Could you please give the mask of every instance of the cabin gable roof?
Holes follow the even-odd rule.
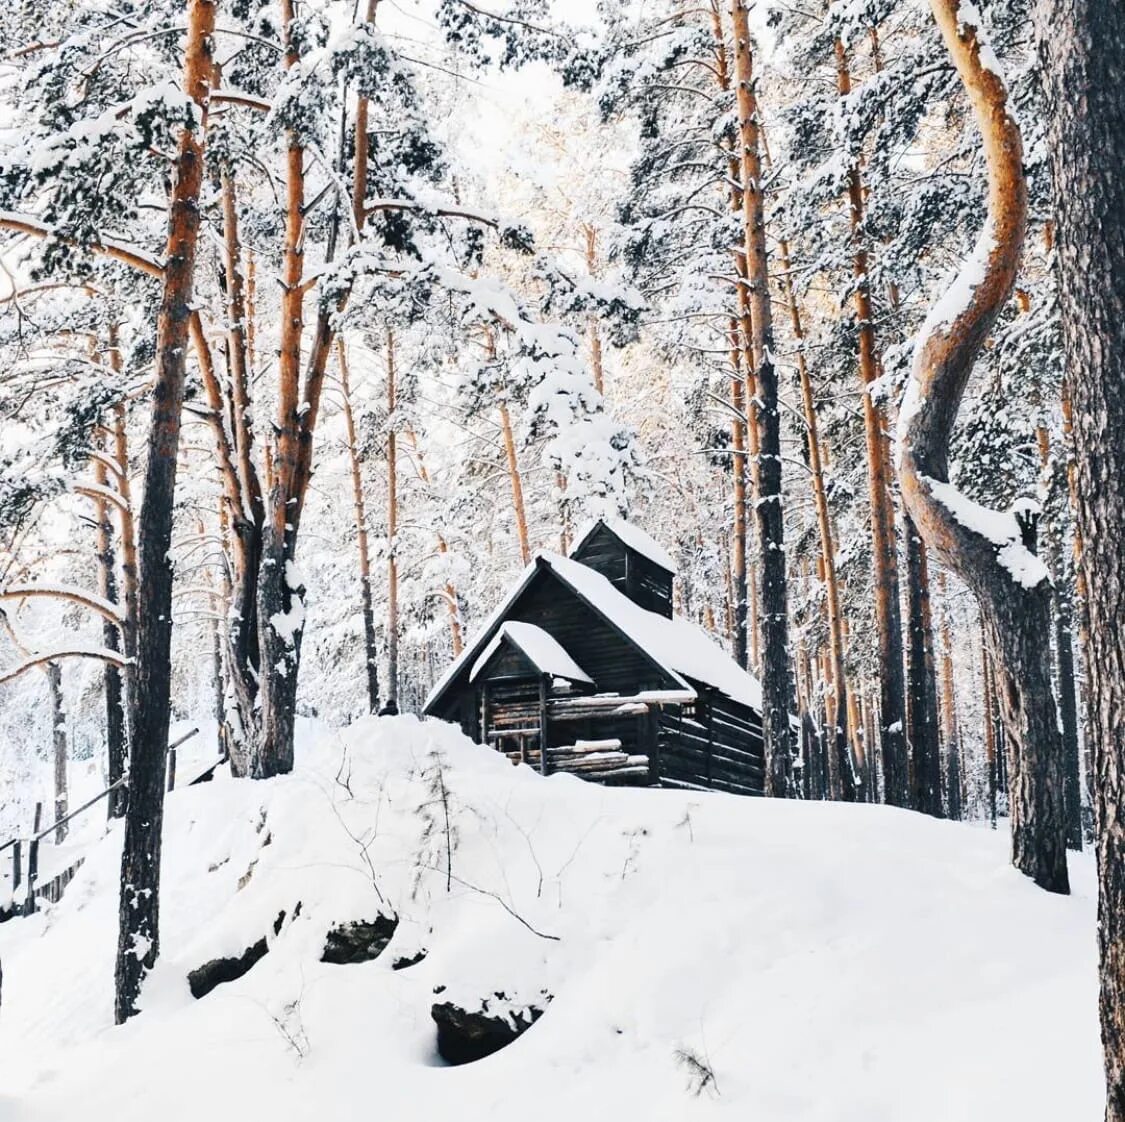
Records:
[[[572,566],[602,582],[612,595],[636,610],[636,606],[599,574],[578,563],[549,552],[538,552],[507,597],[489,616],[474,639],[470,641],[434,686],[422,707],[424,715],[438,711],[446,694],[475,666],[486,646],[494,640],[501,628],[529,597],[534,595],[544,581],[561,589],[564,595],[575,598],[644,662],[661,681],[662,687],[685,692],[694,696],[695,692],[680,675],[657,659],[624,630],[603,605],[591,601],[560,571],[560,567]]]
[[[736,664],[707,634],[687,620],[666,617],[647,610],[634,603],[601,574],[575,560],[546,552],[538,554],[507,597],[488,618],[475,640],[469,644],[433,688],[422,709],[427,714],[435,711],[452,686],[470,669],[477,665],[485,645],[489,645],[537,579],[556,581],[610,627],[662,678],[665,686],[695,697],[696,693],[688,678],[715,689],[736,702],[761,711],[761,690],[757,681]]]
[[[676,563],[669,553],[646,532],[631,522],[618,518],[602,517],[587,525],[577,536],[576,544],[570,549],[570,557],[579,561],[585,548],[594,538],[607,533],[618,540],[623,546],[651,562],[670,576],[675,577],[677,570]]]
[[[469,675],[469,682],[475,681],[495,654],[506,642],[522,654],[531,667],[543,674],[575,683],[593,685],[594,681],[574,660],[554,637],[537,625],[521,621],[509,620],[501,624],[493,638],[473,665]]]

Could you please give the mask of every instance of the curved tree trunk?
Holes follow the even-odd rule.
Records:
[[[995,657],[998,698],[1007,747],[1013,864],[1048,891],[1068,892],[1062,749],[1052,688],[1049,642],[1051,589],[1046,569],[1034,553],[1034,518],[1013,513],[1001,514],[974,504],[948,483],[948,452],[951,433],[975,359],[1013,287],[1026,229],[1027,205],[1020,132],[1008,108],[1008,93],[973,9],[959,0],[930,0],[937,24],[971,101],[981,131],[988,164],[988,215],[980,240],[951,289],[934,308],[920,334],[899,424],[900,481],[906,507],[931,551],[966,581],[979,602],[989,645]]]
[[[140,529],[140,570],[136,646],[136,687],[132,699],[130,786],[122,854],[118,941],[115,974],[115,1017],[119,1024],[135,1013],[142,979],[154,966],[159,950],[160,860],[171,685],[172,569],[169,553],[172,535],[174,497],[200,217],[204,135],[210,87],[216,0],[189,0],[183,83],[185,92],[201,110],[198,130],[182,132],[174,169],[161,305],[157,324],[155,385]]]
[[[1125,548],[1125,397],[1122,393],[1125,346],[1125,178],[1125,87],[1121,74],[1125,51],[1125,8],[1111,0],[1042,0],[1042,48],[1047,64],[1051,156],[1057,210],[1057,262],[1068,380],[1073,406],[1079,532],[1084,546],[1079,569],[1085,581],[1088,630],[1084,652],[1088,683],[1087,739],[1093,754],[1096,839],[1099,879],[1100,1012],[1107,1084],[1106,1122],[1125,1121]]]

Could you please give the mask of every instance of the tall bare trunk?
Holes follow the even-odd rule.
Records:
[[[393,331],[388,328],[386,334],[387,358],[387,403],[389,422],[387,438],[387,528],[388,550],[387,627],[387,706],[393,711],[397,711],[399,636],[397,537],[398,515],[397,458],[397,437],[394,418],[397,402],[395,363],[395,343]]]
[[[1051,519],[1045,529],[1045,555],[1052,582],[1056,690],[1061,724],[1065,774],[1066,827],[1068,848],[1078,851],[1082,850],[1082,821],[1080,753],[1073,631],[1072,575],[1067,564],[1063,547],[1064,519]],[[1036,428],[1043,483],[1049,492],[1053,490],[1056,477],[1051,455],[1049,434],[1045,425],[1041,424]]]
[[[849,715],[854,708],[845,673],[846,622],[842,611],[835,553],[835,534],[829,508],[825,480],[826,461],[823,450],[812,382],[806,355],[803,319],[792,279],[790,250],[787,238],[778,239],[779,281],[782,295],[789,312],[790,330],[796,345],[796,360],[806,438],[808,461],[820,547],[820,564],[818,568],[824,586],[828,629],[831,691],[826,698],[827,735],[837,748],[829,753],[829,798],[854,797],[856,782],[847,745],[851,739],[857,761],[864,761],[862,735],[849,736],[849,726],[856,727]],[[761,133],[763,164],[768,171],[772,166],[765,129]]]
[[[258,706],[261,717],[251,756],[251,774],[263,778],[292,771],[293,745],[297,683],[303,628],[303,591],[298,573],[292,562],[298,515],[298,477],[301,459],[302,430],[306,422],[300,393],[302,340],[304,325],[305,148],[296,130],[286,132],[286,194],[281,286],[277,409],[272,459],[273,477],[264,526],[257,599],[260,656]],[[299,65],[300,51],[292,25],[295,17],[293,0],[280,0],[280,13],[285,46],[285,70]]]
[[[962,763],[954,680],[952,626],[944,572],[939,572],[939,591],[943,605],[941,636],[941,723],[946,761],[946,804],[949,819],[956,821],[961,819],[963,806],[962,783]]]
[[[733,367],[731,385],[731,440],[733,452],[731,457],[733,521],[731,564],[733,643],[734,657],[740,666],[746,667],[748,655],[747,638],[747,570],[746,441],[745,401],[743,377],[741,367],[741,350],[738,344],[739,334],[738,321],[734,320],[731,327],[731,359]]]
[[[805,356],[803,323],[790,275],[788,244],[783,238],[779,245],[783,291],[789,305],[791,328],[798,346],[797,363],[810,472],[820,545],[820,559],[824,582],[833,689],[827,701],[828,736],[838,745],[829,760],[829,798],[840,799],[845,791],[840,767],[847,761],[846,715],[849,703],[846,686],[844,624],[836,567],[834,535],[828,503],[818,419],[810,374]]]
[[[854,161],[848,169],[848,201],[852,243],[854,305],[857,319],[859,372],[864,387],[863,404],[867,454],[876,620],[878,630],[880,699],[879,716],[884,778],[885,802],[904,807],[910,804],[910,779],[907,753],[904,666],[895,515],[887,422],[884,408],[873,398],[879,371],[870,287],[868,253],[863,232],[865,197],[859,166]],[[841,98],[851,94],[851,81],[846,51],[841,41],[836,39],[837,88]]]
[[[127,410],[124,402],[119,402],[113,408],[113,454],[117,467],[117,485],[122,502],[115,507],[118,515],[121,547],[121,588],[125,612],[121,635],[125,654],[131,660],[135,659],[138,610],[138,581],[137,538],[131,488],[127,427]],[[121,375],[122,365],[117,326],[110,322],[108,333],[110,366],[116,375]],[[126,722],[131,719],[135,674],[135,663],[131,661],[126,667],[124,674],[126,690]],[[131,738],[131,727],[126,727],[127,740]]]
[[[1083,529],[1079,516],[1078,475],[1076,457],[1072,454],[1074,445],[1074,423],[1072,399],[1068,380],[1064,379],[1062,398],[1063,437],[1068,452],[1067,465],[1067,480],[1071,509],[1074,516],[1072,554],[1072,569],[1074,577],[1074,617],[1077,623],[1079,655],[1084,665],[1088,658],[1089,638],[1088,592],[1085,573]],[[1086,778],[1087,796],[1092,807],[1094,778],[1093,739],[1087,734],[1084,738],[1083,770]],[[1088,691],[1088,675],[1081,675],[1081,710],[1088,723],[1091,707]]]
[[[759,564],[759,624],[762,640],[763,729],[766,757],[766,793],[784,797],[792,793],[792,740],[790,716],[793,705],[788,639],[788,615],[784,534],[778,378],[773,356],[774,343],[761,172],[758,109],[752,65],[751,42],[745,0],[731,0],[732,27],[734,32],[743,212],[749,302],[752,322],[752,351],[759,450],[755,499]]]
[[[590,354],[591,368],[595,385],[599,394],[605,393],[603,348],[597,316],[591,313],[587,320],[587,331]],[[592,278],[596,278],[598,274],[596,241],[597,231],[595,227],[587,224],[584,228],[586,265],[588,273]]]
[[[106,722],[107,776],[110,787],[125,775],[128,757],[122,672],[118,666],[107,661],[103,669]],[[98,578],[98,592],[102,599],[112,603],[117,601],[117,574],[110,504],[103,499],[96,500],[95,550]],[[119,627],[113,620],[102,618],[102,643],[107,650],[122,651],[122,642]],[[107,815],[110,819],[123,817],[128,792],[120,785],[108,795]],[[101,487],[109,486],[109,477],[105,462],[94,459],[94,481]],[[99,446],[104,452],[108,444],[108,435],[104,429],[99,434]],[[117,485],[120,495],[120,480]]]
[[[447,579],[442,590],[443,598],[446,603],[450,626],[451,643],[453,658],[459,657],[463,649],[463,631],[459,599],[455,585],[451,579]],[[407,434],[415,459],[419,476],[425,486],[431,486],[431,478],[415,433],[411,430]],[[443,533],[438,531],[436,535],[438,551],[441,556],[447,556],[449,551],[448,543]]]
[[[211,80],[215,0],[189,0],[182,88],[200,109],[199,129],[182,131],[173,173],[161,305],[157,324],[155,385],[142,509],[136,645],[136,687],[132,699],[130,787],[122,854],[118,941],[115,974],[115,1017],[119,1024],[136,1013],[141,983],[159,954],[160,861],[171,686],[172,568],[170,557],[180,426],[192,310],[194,271],[200,219],[200,195],[204,166],[203,147]]]
[[[354,514],[356,527],[362,614],[364,633],[364,653],[369,713],[377,713],[379,706],[378,653],[374,620],[367,520],[355,423],[351,401],[349,368],[344,340],[337,338],[337,354],[352,481]]]
[[[531,554],[522,481],[518,460],[511,417],[506,404],[501,402],[498,408],[498,412],[512,495],[513,509],[522,563],[527,566],[531,560]]]
[[[68,813],[68,744],[65,705],[62,684],[62,668],[58,662],[49,662],[45,667],[50,699],[50,708],[52,728],[52,746],[54,789],[54,820],[59,823]],[[63,844],[67,835],[67,825],[58,825],[55,831],[54,839],[56,844]]]
[[[996,827],[998,814],[999,772],[999,756],[996,732],[997,728],[994,667],[989,652],[986,633],[982,621],[981,632],[981,651],[983,690],[983,730],[989,806],[989,815],[992,826]]]
[[[1125,53],[1125,9],[1118,3],[1083,0],[1043,0],[1041,7],[1041,49],[1046,62],[1050,131],[1049,145],[1057,214],[1057,261],[1068,383],[1073,402],[1075,460],[1088,631],[1084,653],[1088,683],[1087,738],[1093,753],[1095,827],[1099,886],[1100,1010],[1107,1087],[1106,1122],[1125,1121],[1125,547],[1125,398],[1122,394],[1125,333],[1125,187],[1120,171],[1125,160],[1125,92],[1121,80],[1121,60]]]
[[[929,568],[925,544],[917,533],[908,515],[904,521],[908,574],[908,629],[907,676],[908,686],[907,709],[911,757],[912,805],[921,812],[937,817],[943,817],[943,810],[938,708],[929,581]]]

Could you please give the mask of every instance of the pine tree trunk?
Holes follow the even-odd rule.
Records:
[[[1089,649],[1088,595],[1085,576],[1083,530],[1079,514],[1078,479],[1076,459],[1073,454],[1074,442],[1073,408],[1068,381],[1064,379],[1062,397],[1063,437],[1068,450],[1067,479],[1071,509],[1074,517],[1072,551],[1073,593],[1073,617],[1077,622],[1078,653],[1083,664],[1087,661]],[[1083,769],[1085,775],[1087,800],[1092,808],[1094,796],[1094,767],[1092,738],[1088,734],[1084,738]],[[1088,689],[1088,675],[1082,675],[1080,684],[1081,710],[1088,723],[1091,710]]]
[[[121,549],[121,587],[125,616],[121,631],[121,640],[125,655],[131,660],[135,660],[138,611],[138,577],[137,538],[131,488],[127,427],[127,410],[124,402],[119,402],[113,408],[113,455],[117,465],[117,484],[122,503],[115,508],[118,514]],[[130,661],[124,669],[126,742],[131,742],[131,726],[132,700],[135,690],[135,661]],[[108,331],[110,366],[116,375],[121,375],[122,365],[116,325],[111,322]],[[127,793],[123,793],[121,805],[123,811]]]
[[[1068,382],[1073,401],[1075,461],[1089,628],[1085,660],[1089,698],[1086,735],[1093,751],[1096,839],[1099,880],[1100,1011],[1107,1083],[1106,1122],[1125,1121],[1125,548],[1125,397],[1122,393],[1125,346],[1125,179],[1125,90],[1120,62],[1125,55],[1125,9],[1119,3],[1090,0],[1044,0],[1041,7],[1042,51],[1046,60],[1051,156],[1057,215],[1057,262]]]
[[[858,164],[848,168],[848,197],[852,242],[854,302],[857,320],[859,373],[864,386],[863,403],[867,455],[876,617],[880,673],[880,739],[884,771],[885,802],[899,806],[910,806],[910,781],[906,732],[904,660],[894,504],[886,412],[873,396],[879,372],[868,272],[868,252],[863,240],[865,197]],[[844,46],[838,38],[835,43],[838,93],[844,98],[851,93],[851,80]]]
[[[731,0],[732,25],[734,30],[744,232],[751,318],[754,389],[759,445],[757,461],[755,505],[757,523],[759,619],[761,642],[763,705],[763,733],[766,757],[766,794],[787,798],[791,793],[793,745],[790,719],[793,703],[788,637],[788,614],[784,530],[778,377],[773,355],[774,345],[761,172],[758,109],[752,65],[751,42],[745,0]]]
[[[140,564],[136,645],[136,688],[132,698],[130,786],[122,854],[118,944],[115,971],[115,1018],[119,1024],[136,1013],[141,983],[155,963],[159,950],[160,860],[171,685],[172,571],[170,556],[180,426],[192,310],[194,270],[200,220],[200,193],[204,168],[203,145],[211,72],[216,2],[212,0],[189,0],[183,76],[184,91],[200,108],[202,118],[198,131],[184,131],[180,138],[171,192],[162,297],[156,332],[156,372],[140,528]]]
[[[733,606],[733,654],[739,666],[746,667],[748,657],[747,634],[747,570],[746,437],[744,387],[741,368],[741,350],[738,345],[738,323],[734,320],[731,335],[731,359],[734,366],[731,383],[731,404],[732,408],[731,437],[733,451],[731,455],[733,524],[731,560],[731,578]]]
[[[1067,845],[1071,850],[1082,851],[1082,819],[1079,733],[1072,626],[1073,604],[1071,589],[1072,575],[1064,559],[1062,519],[1052,518],[1045,531],[1046,559],[1052,582],[1052,600],[1054,632],[1056,694],[1058,701],[1065,761],[1065,792]],[[1055,493],[1058,477],[1051,456],[1049,433],[1045,425],[1040,424],[1037,431],[1043,482],[1048,494]]]
[[[498,412],[512,495],[513,510],[522,564],[527,565],[531,560],[531,553],[522,481],[518,460],[511,417],[506,404],[501,403],[498,408]]]
[[[342,339],[337,339],[337,352],[353,492],[353,505],[356,527],[362,614],[364,630],[364,653],[369,713],[377,713],[379,708],[378,651],[374,619],[367,522],[356,430],[351,402],[349,368],[346,352]]]
[[[989,653],[982,620],[981,629],[981,651],[983,690],[983,732],[989,804],[989,816],[992,827],[996,828],[998,813],[999,757],[996,739],[996,704],[992,660]]]
[[[107,774],[108,786],[117,783],[125,774],[128,759],[122,675],[120,668],[106,661],[103,672],[106,722]],[[95,542],[98,593],[106,601],[117,603],[117,573],[110,508],[105,500],[95,502],[96,515]],[[107,814],[110,819],[123,817],[128,794],[123,785],[110,792],[107,798]],[[121,636],[118,624],[107,618],[102,619],[102,644],[108,650],[121,651]],[[96,458],[93,462],[95,482],[101,487],[108,487],[109,481],[106,465]],[[102,429],[99,442],[100,447],[105,450],[108,434]]]
[[[944,606],[941,634],[942,638],[941,703],[942,734],[946,758],[946,802],[949,819],[956,821],[961,820],[963,809],[961,753],[956,703],[952,651],[953,647],[951,619],[946,594],[946,575],[942,571],[939,575],[939,590]]]
[[[988,215],[981,239],[955,285],[946,315],[932,318],[918,341],[912,375],[900,416],[900,477],[905,505],[931,551],[967,583],[978,599],[996,669],[996,691],[1004,732],[1008,770],[1013,863],[1040,886],[1052,892],[1068,892],[1062,747],[1052,689],[1050,653],[1050,581],[1035,555],[1035,523],[1030,517],[1002,516],[972,506],[948,484],[948,452],[952,430],[973,363],[1013,287],[1026,229],[1027,197],[1019,129],[1008,108],[1007,91],[971,14],[958,0],[930,0],[939,29],[971,101],[982,135],[988,170]]]
[[[50,661],[46,666],[46,676],[50,697],[50,710],[52,721],[52,747],[54,790],[54,819],[57,823],[68,814],[68,749],[65,706],[62,685],[62,672],[60,663]],[[63,844],[67,835],[67,825],[56,826],[54,839],[56,844]]]
[[[788,241],[783,237],[778,240],[779,276],[782,295],[789,311],[790,329],[796,345],[796,359],[806,437],[807,456],[820,544],[820,571],[825,590],[832,691],[826,699],[827,736],[840,746],[839,751],[829,755],[839,763],[830,767],[829,799],[855,798],[857,780],[847,746],[849,742],[854,746],[857,761],[863,761],[862,736],[849,737],[850,711],[855,707],[848,690],[845,669],[846,623],[842,609],[836,568],[835,537],[828,501],[825,479],[826,460],[822,444],[811,376],[805,351],[805,334],[801,312],[792,280],[791,261]],[[763,165],[768,172],[773,168],[764,128],[761,134]]]
[[[229,401],[237,487],[230,483],[229,545],[231,592],[225,645],[231,673],[232,699],[236,712],[226,716],[226,739],[234,776],[249,774],[251,745],[256,733],[256,711],[261,662],[259,642],[258,593],[265,515],[261,486],[254,458],[250,400],[251,354],[251,310],[248,284],[243,275],[235,184],[227,165],[221,172],[221,188],[228,326]]]
[[[598,393],[604,395],[605,390],[603,349],[598,320],[596,314],[590,314],[587,320],[587,331],[593,380]],[[597,234],[596,228],[590,225],[584,226],[586,264],[588,275],[596,279],[598,274],[596,242]]]
[[[388,327],[386,335],[387,355],[387,401],[388,413],[387,456],[387,528],[388,550],[387,627],[387,709],[397,713],[399,644],[397,537],[398,517],[397,459],[397,435],[395,429],[394,413],[397,407],[397,394],[395,364],[395,344],[393,332]]]
[[[943,817],[942,788],[937,695],[929,585],[928,561],[925,546],[908,515],[904,521],[908,580],[908,645],[907,660],[909,741],[911,750],[912,805],[915,809],[935,817]]]
[[[304,318],[303,260],[304,256],[305,148],[296,130],[286,132],[286,192],[280,316],[277,411],[272,459],[273,477],[264,528],[257,590],[259,661],[259,691],[257,697],[260,720],[251,750],[251,775],[264,778],[292,771],[297,682],[303,627],[303,589],[292,559],[296,531],[298,488],[303,418],[300,388],[300,365]],[[288,71],[299,64],[299,47],[293,34],[294,0],[280,0],[280,12],[285,44],[285,67]]]
[[[463,631],[459,600],[456,588],[452,580],[446,580],[443,590],[443,597],[446,602],[450,626],[452,654],[454,658],[459,657],[463,649]],[[431,485],[431,479],[416,434],[411,430],[407,430],[407,436],[414,455],[419,478],[428,489]],[[449,549],[445,536],[440,532],[436,532],[438,552],[444,557],[448,555]]]

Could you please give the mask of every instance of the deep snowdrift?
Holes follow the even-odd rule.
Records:
[[[600,788],[563,775],[546,780],[468,742],[448,726],[402,718],[363,721],[342,732],[304,727],[294,775],[266,783],[222,781],[173,793],[168,805],[162,910],[163,955],[144,992],[144,1013],[122,1029],[111,1026],[118,835],[99,844],[55,910],[1,926],[0,1119],[90,1122],[391,1119],[681,1120],[733,1110],[744,1119],[897,1122],[1091,1119],[1100,1113],[1092,864],[1072,861],[1073,898],[1048,897],[1009,868],[1003,835],[885,808],[772,802],[712,794]],[[466,1003],[502,990],[512,1001],[534,1001],[544,989],[555,996],[543,1018],[509,1048],[479,1063],[448,1069],[437,1059],[430,1006],[437,999]],[[373,962],[338,966],[319,962],[329,927],[393,910],[402,918],[388,949]],[[244,976],[195,1001],[185,980],[191,970],[222,955],[238,955],[265,935],[270,951]],[[687,1056],[712,1069],[715,1079],[697,1095],[700,1071]],[[423,948],[429,954],[409,969],[391,969]]]

